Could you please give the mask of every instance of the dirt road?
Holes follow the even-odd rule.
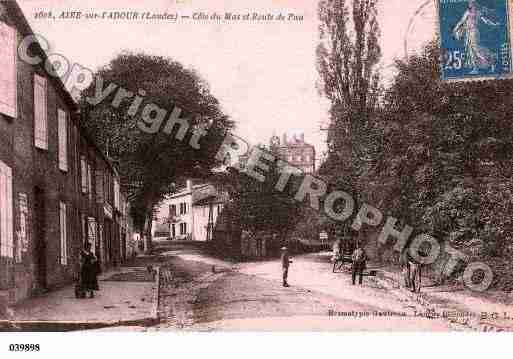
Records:
[[[160,243],[159,252],[167,259],[163,263],[159,312],[163,322],[149,331],[177,330],[208,331],[215,330],[230,331],[234,330],[327,331],[339,330],[346,331],[446,331],[451,329],[443,319],[429,319],[412,304],[393,293],[394,289],[381,284],[376,278],[366,277],[363,286],[353,286],[348,273],[332,273],[328,259],[321,255],[313,254],[296,257],[290,271],[290,288],[281,287],[281,274],[278,260],[251,263],[235,264],[209,257],[197,244],[188,245],[168,243]]]

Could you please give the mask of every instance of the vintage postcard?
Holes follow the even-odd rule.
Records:
[[[513,332],[513,113],[510,16],[513,4],[510,0],[149,0],[10,0],[0,2],[0,326],[2,332],[135,332],[142,333],[255,332]],[[8,352],[40,352],[38,342],[9,342]]]

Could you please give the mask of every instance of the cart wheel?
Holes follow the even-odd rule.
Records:
[[[343,267],[344,261],[340,260],[338,260],[334,262],[333,269],[333,273],[336,273],[341,271]]]

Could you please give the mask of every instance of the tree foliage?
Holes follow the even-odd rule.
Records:
[[[511,153],[513,149],[512,131],[513,101],[510,95],[513,89],[513,80],[466,83],[446,83],[440,80],[439,67],[439,48],[435,42],[427,45],[422,53],[396,63],[398,71],[391,86],[386,92],[377,127],[383,129],[381,141],[384,149],[376,158],[375,165],[369,168],[360,178],[366,199],[414,227],[417,233],[426,232],[434,235],[439,241],[448,243],[468,255],[470,260],[482,260],[491,265],[497,273],[511,272],[508,262],[513,250],[513,228],[511,219],[513,214],[513,179]],[[509,276],[496,276],[502,280]]]
[[[378,107],[380,90],[380,74],[378,66],[381,56],[379,42],[380,32],[378,22],[377,0],[323,0],[319,2],[320,40],[317,50],[317,59],[321,93],[330,101],[328,137],[328,157],[319,172],[333,188],[347,190],[358,201],[358,176],[368,165],[373,153],[379,150],[372,125],[373,117]]]
[[[287,237],[300,219],[300,213],[302,205],[294,199],[294,194],[299,186],[298,181],[292,177],[284,191],[280,191],[275,188],[281,175],[280,169],[278,165],[278,154],[260,147],[261,150],[273,154],[274,160],[272,161],[261,160],[269,166],[269,170],[265,172],[265,180],[261,182],[257,180],[243,171],[236,176],[237,180],[237,185],[232,194],[233,201],[237,209],[242,230],[253,232],[267,232],[271,234],[276,234],[278,239],[282,241]]]
[[[180,63],[164,57],[125,52],[116,57],[96,73],[96,79],[103,78],[103,89],[112,83],[118,86],[104,101],[96,105],[92,105],[85,99],[95,94],[96,82],[84,93],[81,101],[85,127],[104,152],[118,165],[122,186],[128,190],[137,226],[140,228],[149,221],[154,206],[166,194],[174,190],[175,183],[187,177],[203,178],[208,176],[211,169],[219,164],[215,159],[215,154],[226,132],[233,127],[233,123],[223,114],[218,101],[210,92],[208,85],[194,70],[184,68]],[[154,104],[168,112],[159,132],[153,133],[142,131],[140,125],[142,109],[149,103]],[[170,113],[177,107],[182,110],[181,118],[187,118],[190,125],[184,139],[179,139],[177,125],[170,134],[163,131]],[[125,100],[116,106],[113,101],[120,87],[134,94],[144,94],[144,101],[135,117],[128,113],[133,100]],[[201,138],[199,150],[190,145],[191,135],[201,126],[208,129],[207,134]]]
[[[323,94],[330,100],[329,155],[320,172],[333,185],[351,190],[356,200],[374,205],[387,214],[399,218],[398,227],[408,224],[414,228],[416,233],[426,232],[467,254],[470,260],[483,260],[492,266],[504,287],[513,288],[510,258],[513,253],[513,175],[512,167],[513,129],[511,122],[513,115],[513,80],[464,83],[448,83],[441,81],[439,68],[440,50],[435,42],[429,43],[421,53],[396,62],[397,72],[390,87],[380,93],[378,60],[380,53],[378,43],[379,31],[376,19],[376,1],[352,1],[352,11],[345,1],[326,0],[320,2],[321,41],[317,51]],[[361,52],[362,44],[366,44],[368,50]]]

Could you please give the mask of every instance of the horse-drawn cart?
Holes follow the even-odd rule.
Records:
[[[349,254],[345,254],[343,255],[333,256],[332,260],[333,262],[333,273],[338,273],[343,271],[343,268],[345,264],[352,264],[353,260],[352,261],[352,256]],[[373,277],[377,276],[377,272],[379,272],[375,269],[371,269],[373,270],[364,270],[363,275],[366,276]]]
[[[352,261],[351,254],[336,254],[338,255],[334,255],[332,259],[333,263],[333,273],[341,272],[345,263],[352,263]]]

